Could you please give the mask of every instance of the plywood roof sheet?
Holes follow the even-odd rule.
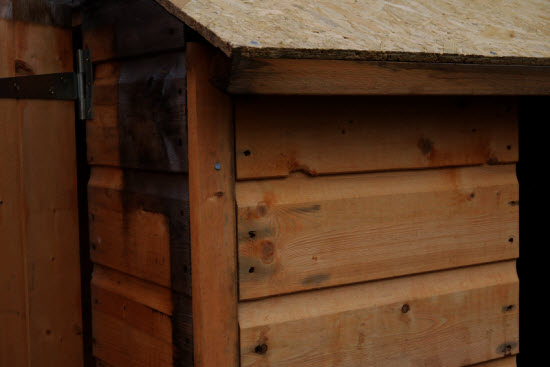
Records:
[[[245,57],[274,58],[309,58],[408,61],[490,63],[550,65],[550,0],[299,0],[156,0],[171,12],[197,31],[228,55],[241,55]]]

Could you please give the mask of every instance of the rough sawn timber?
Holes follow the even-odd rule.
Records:
[[[444,96],[401,97],[385,96],[381,97],[273,96],[240,96],[235,99],[236,152],[237,180],[286,176],[293,171],[301,171],[311,175],[404,169],[428,168],[516,162],[518,158],[518,124],[517,97],[460,97]]]
[[[237,305],[238,299],[236,243],[234,145],[233,106],[231,97],[220,91],[209,82],[209,65],[217,51],[209,46],[188,42],[187,51],[187,65],[189,173],[190,223],[191,242],[194,358],[196,367],[239,367]]]
[[[298,174],[285,179],[237,182],[239,277],[241,300],[325,287],[516,258],[518,254],[519,236],[519,196],[515,165],[490,166],[316,177],[310,177]]]
[[[498,65],[417,62],[400,62],[292,59],[243,59],[235,58],[231,61],[221,60],[212,73],[212,77],[220,88],[236,94],[333,95],[541,95],[550,94],[550,66]]]
[[[239,317],[241,344],[241,367],[295,366],[312,367],[346,366],[354,367],[375,365],[379,367],[412,366],[435,366],[460,367],[516,354],[519,350],[518,337],[519,316],[518,307],[519,287],[515,261],[510,261],[382,281],[296,294],[243,303],[239,304]]]

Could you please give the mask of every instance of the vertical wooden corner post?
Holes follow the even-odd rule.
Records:
[[[212,85],[209,80],[209,68],[216,51],[209,46],[190,42],[187,47],[187,69],[189,169],[192,281],[194,356],[195,366],[206,367],[235,367],[239,366],[238,345],[236,248],[234,146],[233,109],[231,98]]]

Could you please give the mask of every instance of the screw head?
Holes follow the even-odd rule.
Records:
[[[404,304],[401,309],[402,313],[408,313],[410,309],[410,306],[408,304]]]
[[[54,87],[50,87],[49,90],[48,89],[50,95],[54,95],[55,93],[55,89]]]

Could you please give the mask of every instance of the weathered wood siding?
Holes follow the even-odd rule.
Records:
[[[519,352],[518,329],[518,281],[514,261],[519,255],[519,192],[515,164],[518,160],[518,109],[515,97],[420,97],[236,96],[235,101],[237,234],[238,238],[240,351],[242,366],[356,366],[371,365],[483,366],[516,365],[513,356]]]
[[[96,1],[85,4],[82,15],[84,47],[91,49],[95,68],[94,95],[94,119],[87,121],[87,155],[91,170],[88,193],[91,259],[94,263],[92,282],[93,351],[99,365],[115,367],[138,366],[142,367],[183,366],[193,365],[191,306],[191,276],[189,226],[189,206],[186,109],[186,64],[184,46],[183,24],[152,0],[128,1]]]
[[[25,367],[42,366],[82,366],[83,361],[78,215],[74,102],[56,101],[0,99],[0,362],[1,366]],[[61,28],[55,7],[44,1],[4,1],[0,2],[0,78],[27,75],[73,71],[72,37],[70,29]]]

